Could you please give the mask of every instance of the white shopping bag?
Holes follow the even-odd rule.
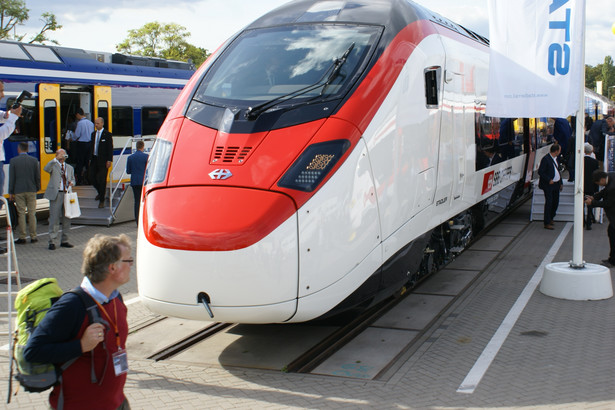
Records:
[[[77,193],[72,191],[71,187],[69,187],[67,192],[64,197],[64,204],[65,216],[68,218],[73,218],[80,217],[81,213],[79,205]]]

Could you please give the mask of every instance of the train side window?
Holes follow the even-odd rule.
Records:
[[[108,124],[109,120],[108,115],[109,111],[108,106],[109,108],[108,102],[104,100],[100,100],[97,107],[98,109],[98,116],[104,119],[104,124]],[[108,125],[104,128],[108,129]],[[115,134],[115,130],[113,127],[113,131]]]
[[[161,126],[165,119],[168,112],[168,107],[142,107],[142,136],[151,135],[156,135]]]
[[[440,77],[441,69],[440,67],[431,67],[424,70],[425,82],[425,86],[426,104],[427,108],[438,108],[439,101],[438,100],[439,88],[440,90],[439,81]]]
[[[114,136],[134,136],[133,117],[133,108],[128,106],[124,107],[124,106],[117,107],[115,105],[112,109],[112,127]]]
[[[537,121],[537,147],[541,148],[555,142],[553,137],[554,123],[555,122],[553,118],[539,118]]]
[[[62,63],[62,62],[53,51],[52,49],[47,47],[41,46],[28,45],[24,45],[24,47],[28,53],[32,56],[35,61],[43,62],[58,63]]]
[[[501,127],[501,123],[500,118],[486,116],[483,111],[477,111],[475,115],[476,161],[476,170],[480,170],[489,166],[495,164],[494,159],[490,157],[495,154],[499,163],[503,158],[501,153],[499,144]]]
[[[55,100],[45,100],[44,105],[44,149],[46,154],[51,154],[55,152],[58,144],[57,131],[58,124],[57,123],[57,105]]]
[[[21,48],[18,44],[4,43],[0,43],[0,55],[4,58],[22,60],[30,60],[30,58]]]

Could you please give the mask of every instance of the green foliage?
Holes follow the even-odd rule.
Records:
[[[171,23],[165,24],[157,22],[150,22],[137,29],[132,29],[128,31],[128,35],[124,41],[116,45],[117,51],[123,53],[184,61],[191,59],[197,68],[209,55],[206,49],[192,45],[187,40],[190,34],[185,27],[175,23]]]
[[[602,90],[602,94],[615,101],[615,88],[611,88],[615,86],[615,65],[611,56],[606,56],[603,63],[594,67],[586,65],[586,87],[595,90],[597,81],[603,81]]]
[[[0,0],[0,39],[7,39],[20,41],[24,41],[27,34],[21,35],[16,34],[15,29],[19,26],[24,24],[29,18],[29,10],[26,6],[25,0]],[[57,41],[48,38],[46,33],[63,28],[58,23],[55,14],[48,12],[44,12],[41,16],[40,20],[44,23],[40,31],[29,40],[29,43],[39,43],[52,42],[57,44]]]

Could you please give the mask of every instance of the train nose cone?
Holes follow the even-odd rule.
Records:
[[[204,320],[211,320],[198,298],[200,293],[210,297],[210,306],[216,321],[240,322],[281,322],[289,319],[296,311],[298,280],[298,242],[296,209],[292,200],[283,194],[267,191],[229,187],[193,187],[166,188],[148,192],[144,202],[144,222],[137,245],[137,271],[140,295],[149,308],[162,314]]]

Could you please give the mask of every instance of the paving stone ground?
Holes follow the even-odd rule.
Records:
[[[497,255],[477,280],[452,304],[423,336],[420,343],[410,350],[379,380],[353,380],[335,377],[211,366],[198,366],[190,363],[132,360],[125,390],[133,409],[165,408],[170,409],[268,409],[291,408],[332,409],[369,408],[401,409],[472,408],[506,408],[615,409],[615,299],[579,302],[550,298],[536,290],[474,394],[457,393],[458,388],[566,224],[558,222],[554,231],[544,230],[540,222],[529,223],[529,205],[524,205],[502,223],[501,236],[521,231],[505,249],[496,249]],[[76,245],[73,249],[47,250],[45,233],[48,227],[39,222],[39,243],[17,246],[20,274],[26,278],[57,277],[62,287],[67,289],[79,283],[81,256],[85,242],[96,233],[114,234],[125,233],[135,241],[137,231],[133,222],[109,227],[74,227],[69,240]],[[597,224],[592,231],[585,231],[584,259],[597,264],[609,254],[606,226]],[[13,397],[9,409],[46,408],[47,393],[29,394],[22,391]],[[132,328],[155,317],[139,303],[129,305],[129,323]],[[7,394],[8,354],[0,350],[0,392]],[[572,251],[571,232],[553,261],[559,262],[571,260]],[[126,301],[137,296],[137,286],[134,277],[122,290]],[[493,243],[499,243],[496,230]],[[472,253],[468,252],[459,259],[466,257],[470,258]],[[471,260],[466,260],[466,266],[472,266]]]

